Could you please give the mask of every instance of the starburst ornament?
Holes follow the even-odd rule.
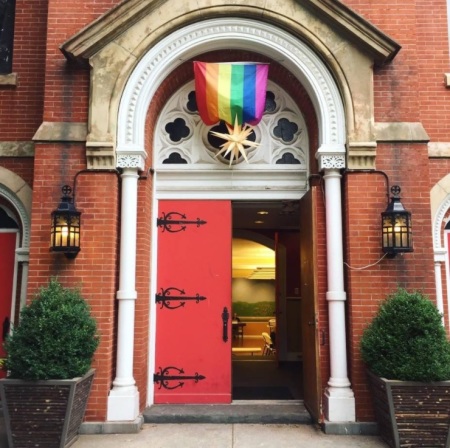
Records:
[[[227,141],[220,146],[221,150],[214,156],[217,157],[222,154],[225,158],[230,153],[230,167],[234,160],[238,160],[241,153],[248,164],[248,160],[245,146],[258,147],[259,143],[254,142],[247,139],[249,135],[253,132],[253,128],[246,124],[242,127],[238,122],[237,116],[236,115],[234,127],[230,126],[227,122],[226,124],[229,134],[211,131],[211,134]]]

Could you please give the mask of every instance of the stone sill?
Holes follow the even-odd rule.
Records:
[[[17,73],[12,73],[8,74],[0,74],[0,86],[4,85],[5,86],[16,86],[18,77]]]

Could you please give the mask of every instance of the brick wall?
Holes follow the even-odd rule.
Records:
[[[97,173],[79,176],[77,188],[77,206],[82,212],[82,250],[74,261],[48,252],[50,213],[59,203],[61,185],[72,182],[76,172],[85,168],[84,145],[39,144],[36,148],[35,166],[30,158],[17,159],[1,158],[0,164],[20,175],[34,188],[29,288],[33,291],[48,280],[49,275],[57,275],[65,285],[80,285],[99,322],[102,338],[95,362],[97,374],[87,416],[89,420],[103,420],[106,414],[106,400],[114,374],[115,335],[118,245],[119,182],[114,174]],[[42,121],[86,122],[88,118],[89,69],[68,64],[59,49],[60,44],[120,1],[116,0],[69,2],[62,0],[35,0],[31,2],[17,2],[13,71],[18,73],[18,86],[0,86],[0,141],[30,140]],[[375,119],[381,122],[393,121],[422,122],[432,141],[450,142],[449,100],[450,90],[443,85],[443,74],[449,70],[446,11],[445,1],[347,0],[347,4],[400,43],[403,47],[393,62],[384,67],[374,69]],[[398,285],[422,289],[434,299],[434,282],[429,195],[429,188],[449,172],[450,160],[428,160],[426,145],[379,144],[377,151],[377,168],[386,172],[392,185],[398,183],[402,188],[402,203],[412,212],[415,253],[384,260],[372,268],[365,270],[346,270],[348,305],[349,372],[358,402],[358,419],[373,419],[358,347],[361,334],[383,297]],[[367,266],[380,258],[380,214],[387,205],[385,178],[376,174],[348,174],[343,181],[345,198],[346,261],[353,267]],[[151,230],[152,178],[150,173],[147,179],[139,181],[136,326],[135,343],[135,378],[141,394],[141,408],[145,404],[147,384]],[[318,197],[318,254],[319,330],[324,332],[324,345],[320,346],[320,368],[323,387],[329,379],[328,315],[326,297],[326,261],[324,204]],[[193,77],[191,63],[185,63],[161,85],[150,107],[146,124],[147,169],[152,166],[153,129],[159,109],[176,89]],[[309,130],[312,156],[318,146],[317,122],[312,105],[304,89],[280,66],[272,60],[269,77],[286,89],[296,100],[304,114]],[[251,58],[257,61],[266,59],[252,53],[229,51],[226,60]],[[222,57],[222,52],[205,55],[211,62]],[[316,160],[311,156],[314,173]]]
[[[16,1],[15,25],[12,72],[17,73],[17,86],[0,86],[0,141],[17,141],[30,140],[41,123],[42,119],[43,100],[44,94],[45,54],[47,19],[47,0],[34,0],[30,2]]]
[[[65,183],[72,186],[76,173],[85,168],[84,145],[70,145],[42,144],[36,146],[35,165],[35,173],[30,248],[29,279],[28,283],[30,298],[41,285],[46,284],[51,276],[57,276],[63,285],[80,287],[82,293],[92,308],[92,312],[97,320],[100,337],[100,346],[96,353],[93,366],[97,370],[87,412],[87,420],[104,420],[106,416],[106,400],[111,386],[114,355],[116,308],[115,294],[117,286],[118,234],[119,185],[118,177],[112,173],[94,173],[80,174],[77,179],[76,190],[76,207],[81,213],[81,250],[75,259],[69,260],[62,254],[57,254],[49,252],[50,240],[50,215],[60,202],[61,188]]]
[[[0,166],[9,170],[19,176],[32,188],[33,188],[34,159],[31,157],[16,158],[12,157],[0,157]]]
[[[375,102],[375,121],[385,122],[390,121],[401,121],[422,122],[432,141],[450,141],[450,121],[444,118],[450,113],[450,89],[444,86],[444,73],[449,73],[449,51],[447,21],[447,6],[445,0],[417,0],[413,1],[395,0],[383,0],[375,2],[368,2],[364,0],[348,0],[344,3],[353,8],[368,20],[399,43],[403,47],[393,61],[383,68],[376,68],[374,72]]]
[[[378,308],[380,301],[398,287],[421,290],[435,301],[434,267],[431,237],[428,178],[428,161],[426,144],[415,145],[380,145],[378,149],[379,153],[380,167],[384,167],[389,179],[390,185],[398,184],[402,187],[401,200],[405,208],[412,213],[412,220],[414,253],[399,254],[394,258],[382,258],[380,229],[381,223],[381,214],[387,206],[387,189],[386,178],[380,173],[348,173],[345,177],[345,199],[346,203],[345,218],[346,248],[345,261],[354,269],[346,268],[348,311],[349,372],[356,399],[358,420],[373,420],[371,401],[366,384],[366,374],[359,350],[359,344],[362,333]]]
[[[60,45],[94,20],[120,2],[116,0],[92,1],[88,0],[82,1],[48,0],[48,19],[49,27],[47,37],[44,112],[44,121],[64,121],[83,122],[87,121],[89,93],[89,69],[80,67],[67,61],[59,49]]]

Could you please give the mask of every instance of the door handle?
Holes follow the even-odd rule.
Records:
[[[224,307],[221,317],[222,317],[223,329],[223,333],[222,338],[223,336],[223,341],[226,342],[228,341],[228,327],[229,313],[227,307]]]

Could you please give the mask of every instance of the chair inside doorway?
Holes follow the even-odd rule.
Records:
[[[233,379],[232,400],[299,400],[303,398],[302,375],[302,367],[301,362],[277,362],[275,350],[273,350],[269,353],[264,353],[265,343],[262,337],[256,339],[243,337],[242,340],[233,339],[233,347],[240,351],[232,353],[232,371]],[[258,352],[246,352],[242,350],[246,348],[253,350],[258,348]]]

